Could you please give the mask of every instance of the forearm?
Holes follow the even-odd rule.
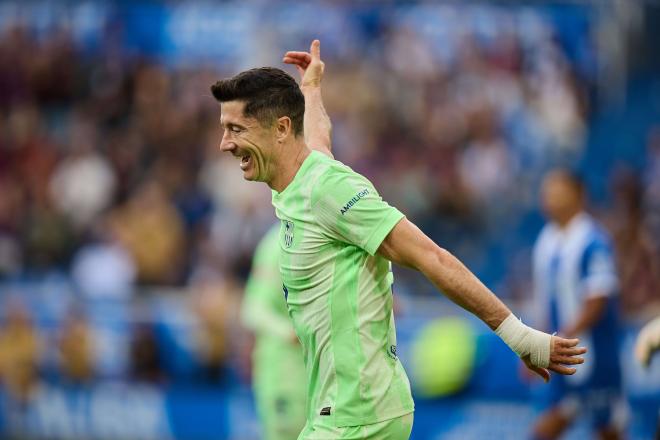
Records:
[[[331,152],[331,132],[332,128],[330,119],[323,105],[322,94],[320,85],[300,86],[305,99],[304,128],[305,142],[310,148],[317,149],[321,148]]]
[[[449,298],[454,302],[483,320],[494,331],[511,313],[507,306],[500,300],[471,272],[456,258],[449,252],[438,247],[431,254],[430,258],[424,260],[418,269],[437,287]]]
[[[525,325],[515,317],[507,307],[457,259],[447,251],[439,247],[413,224],[404,218],[394,228],[388,235],[379,248],[379,254],[394,262],[420,271],[449,298],[454,302],[480,318],[517,354],[532,368],[547,380],[549,372],[538,370],[550,366],[550,354],[552,350],[552,336],[536,330]],[[561,367],[555,370],[569,372]]]

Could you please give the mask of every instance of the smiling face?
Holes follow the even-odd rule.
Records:
[[[295,144],[300,143],[304,146],[303,133],[303,124],[305,103],[303,95],[295,79],[280,69],[269,67],[249,69],[230,78],[220,80],[211,86],[211,91],[215,99],[220,103],[221,115],[222,140],[220,147],[223,152],[228,152],[237,157],[245,179],[264,182],[273,188],[280,185],[282,178],[282,167],[295,157],[287,157],[285,152],[298,151]]]
[[[255,181],[269,182],[272,177],[271,163],[275,147],[277,143],[277,131],[275,127],[265,127],[255,119],[244,115],[245,102],[241,101],[230,101],[221,103],[221,120],[222,138],[220,146],[221,151],[230,153],[239,160],[239,165],[246,180]]]

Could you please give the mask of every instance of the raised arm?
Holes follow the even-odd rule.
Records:
[[[503,339],[512,350],[522,358],[528,368],[541,376],[545,381],[549,380],[549,370],[562,374],[572,375],[576,370],[565,365],[581,364],[583,360],[579,355],[585,353],[586,349],[577,347],[578,339],[566,339],[549,335],[526,326],[519,321],[502,301],[498,298],[452,254],[438,246],[411,222],[403,218],[392,230],[379,247],[378,253],[393,262],[420,271],[451,300],[480,318]]]
[[[305,98],[304,131],[306,144],[312,149],[317,150],[332,157],[331,148],[331,121],[325,110],[322,99],[321,86],[324,70],[324,64],[320,57],[320,40],[314,40],[310,47],[310,52],[304,52],[290,51],[285,54],[283,59],[285,63],[294,65],[300,74],[301,78],[300,88]]]

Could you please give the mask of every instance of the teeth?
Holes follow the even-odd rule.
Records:
[[[250,162],[250,155],[246,155],[241,157],[240,168],[245,171],[249,166]]]

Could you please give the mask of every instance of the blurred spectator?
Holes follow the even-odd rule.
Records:
[[[643,197],[643,202],[645,210],[644,215],[644,222],[647,226],[650,232],[656,251],[660,252],[660,125],[655,125],[649,130],[647,142],[647,156],[644,180],[645,187]],[[660,268],[656,267],[659,272]]]
[[[148,323],[138,323],[133,330],[133,335],[130,347],[130,370],[129,375],[133,380],[157,383],[161,382],[165,379],[161,357],[155,332],[153,325]]]
[[[71,271],[74,282],[84,295],[90,298],[99,298],[118,299],[130,297],[134,286],[136,270],[132,257],[120,243],[108,220],[100,220],[96,227],[94,240],[79,249],[74,257]]]
[[[239,306],[236,287],[229,281],[213,281],[207,280],[202,282],[198,282],[193,289],[193,309],[200,325],[197,331],[197,354],[201,369],[202,380],[208,383],[219,383],[226,379],[230,346],[230,330],[238,326]]]
[[[17,181],[10,176],[0,177],[0,280],[5,276],[17,275],[22,268],[22,254],[21,244],[19,240],[20,222],[20,211],[21,201],[23,194]]]
[[[42,349],[38,336],[25,309],[21,304],[16,302],[12,304],[7,308],[3,325],[0,329],[0,379],[11,396],[21,402],[28,400],[37,382],[38,364]]]
[[[112,200],[115,187],[115,175],[106,158],[94,149],[97,142],[96,126],[90,121],[77,121],[72,124],[71,131],[70,152],[59,163],[53,172],[50,184],[54,203],[63,214],[67,215],[77,228],[82,229],[90,225],[101,211],[108,207]]]
[[[648,225],[645,221],[645,210],[643,204],[643,188],[642,183],[636,174],[626,169],[621,169],[614,177],[612,192],[614,197],[610,228],[613,232],[613,237],[615,245],[621,285],[621,305],[623,312],[631,316],[653,313],[648,307],[654,305],[657,311],[660,306],[660,299],[658,295],[660,288],[660,249],[652,238],[652,232],[648,229]]]
[[[94,373],[94,343],[92,331],[86,318],[79,312],[73,312],[68,317],[63,327],[59,343],[61,365],[60,366],[62,375],[65,381],[72,384],[87,384],[93,379]]]
[[[497,208],[502,209],[506,207],[508,200],[496,196],[504,192],[511,193],[512,180],[516,173],[516,164],[510,152],[510,148],[497,131],[496,115],[493,110],[486,106],[479,111],[472,115],[471,121],[473,134],[473,140],[468,144],[461,157],[459,166],[462,178],[472,195],[480,205],[485,207],[491,212]]]
[[[111,227],[116,234],[121,244],[130,252],[137,268],[137,278],[140,283],[151,284],[172,284],[180,281],[184,239],[184,234],[183,224],[177,210],[169,200],[161,184],[155,180],[147,180],[137,189],[135,193],[126,203],[111,214]]]

